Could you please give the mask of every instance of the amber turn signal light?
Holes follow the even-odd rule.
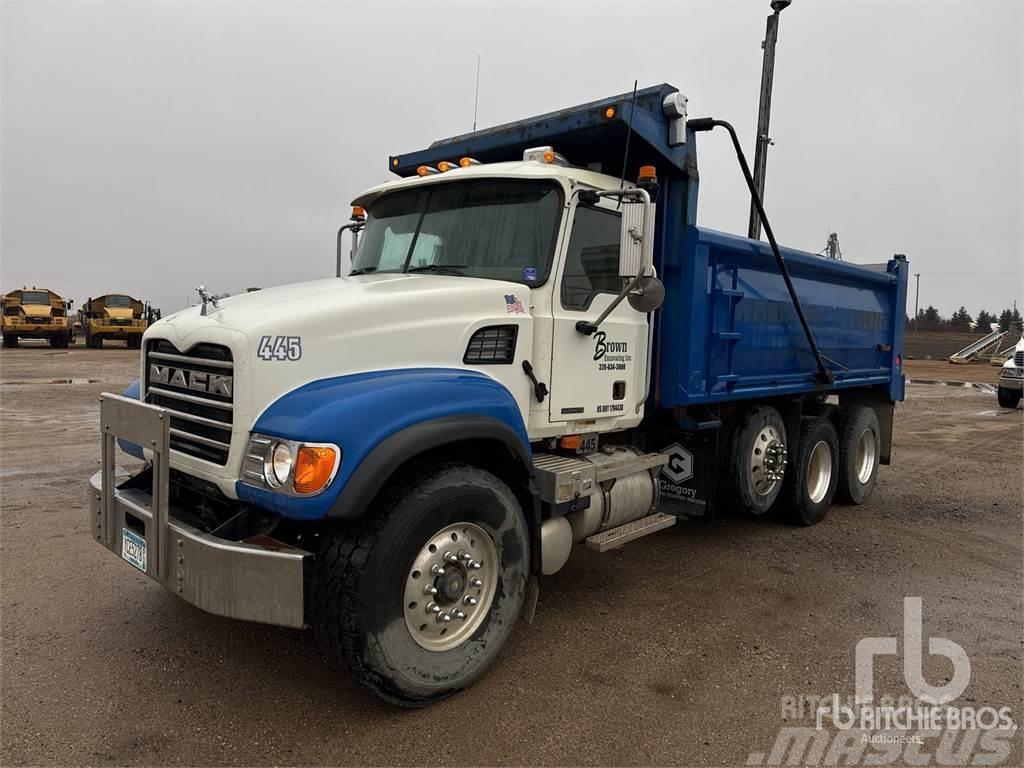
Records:
[[[335,448],[327,446],[301,446],[298,451],[295,464],[293,485],[296,492],[302,494],[309,494],[318,492],[325,488],[332,478],[337,465],[338,457]]]

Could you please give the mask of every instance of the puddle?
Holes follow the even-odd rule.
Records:
[[[83,384],[100,383],[102,380],[83,378],[59,378],[55,379],[33,379],[19,380],[0,382],[0,384],[7,385],[25,385],[78,384]]]

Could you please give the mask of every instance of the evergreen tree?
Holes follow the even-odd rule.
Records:
[[[972,319],[970,315],[962,305],[951,317],[949,321],[949,329],[959,331],[969,331],[972,322]]]
[[[1010,328],[1014,319],[1013,312],[1010,308],[1006,308],[1001,313],[999,317],[999,329],[1004,332],[1010,330]]]
[[[991,332],[991,324],[996,320],[995,316],[983,309],[978,312],[975,330],[977,333],[986,335]]]
[[[919,311],[918,318],[918,325],[921,330],[935,331],[942,329],[946,322],[945,318],[942,317],[937,308],[931,305],[926,308]]]

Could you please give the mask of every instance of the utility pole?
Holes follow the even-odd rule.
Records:
[[[919,283],[920,273],[915,273],[915,308],[914,327],[915,331],[919,330],[919,305],[918,301],[919,297]]]
[[[762,47],[764,51],[754,159],[753,176],[756,188],[763,204],[765,183],[767,148],[772,142],[769,136],[770,110],[774,72],[775,52],[778,34],[779,14],[790,5],[792,0],[773,0],[770,4],[773,14],[767,17],[766,32]],[[750,209],[748,228],[748,238],[761,239],[761,224],[755,207],[752,201]]]

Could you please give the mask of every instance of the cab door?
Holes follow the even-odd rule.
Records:
[[[639,419],[636,406],[645,396],[649,317],[634,310],[627,300],[622,301],[601,324],[597,333],[588,336],[576,331],[576,323],[581,320],[593,321],[605,311],[624,286],[626,279],[619,276],[621,216],[613,201],[603,200],[596,206],[574,204],[567,240],[563,248],[552,298],[553,341],[550,380],[549,419],[552,423],[583,420],[630,418]]]

